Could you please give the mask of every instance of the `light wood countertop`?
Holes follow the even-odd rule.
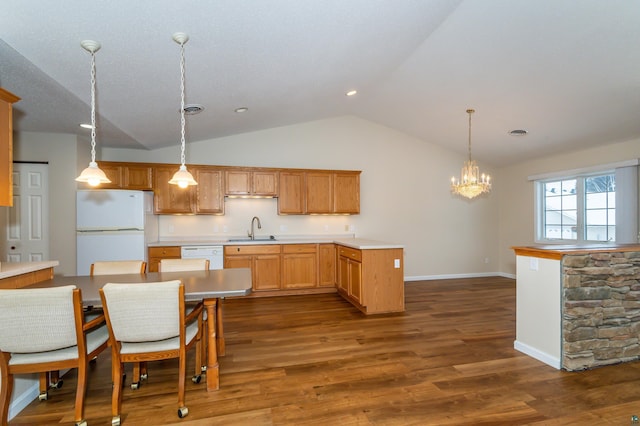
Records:
[[[512,247],[516,255],[552,259],[561,260],[564,255],[587,254],[597,252],[640,252],[640,244],[593,244],[584,246],[572,245],[545,245],[523,246],[516,246]]]
[[[59,261],[41,261],[39,262],[3,262],[0,266],[0,279],[8,278],[36,271],[54,267],[59,265]]]

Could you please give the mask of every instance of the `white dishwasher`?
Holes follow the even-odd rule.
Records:
[[[194,258],[201,258],[208,259],[210,263],[210,270],[223,269],[223,246],[210,246],[199,245],[195,246],[181,246],[181,257],[185,259]]]

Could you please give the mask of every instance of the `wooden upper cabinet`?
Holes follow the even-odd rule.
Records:
[[[295,172],[281,171],[279,174],[279,183],[278,214],[303,214],[306,212],[305,205],[305,177],[304,172]]]
[[[334,174],[331,172],[306,172],[306,213],[328,214],[334,212],[334,197],[333,178]]]
[[[178,169],[178,165],[173,166],[159,166],[155,168],[154,173],[153,185],[154,189],[154,213],[159,214],[167,214],[194,213],[194,196],[195,190],[193,186],[182,188],[168,183]]]
[[[123,167],[124,178],[123,189],[140,190],[153,190],[153,169],[151,166],[143,165],[137,165],[129,164],[125,167]]]
[[[250,170],[229,170],[225,172],[225,195],[230,196],[258,196],[273,197],[278,196],[278,171]]]
[[[150,165],[134,163],[106,162],[98,162],[100,168],[111,181],[111,183],[99,185],[99,189],[116,189],[139,190],[153,190],[153,167]]]
[[[0,87],[0,206],[13,206],[13,184],[12,180],[13,166],[13,133],[12,104],[20,100],[20,98],[5,90]]]
[[[224,214],[224,201],[223,178],[223,171],[202,167],[198,167],[194,169],[194,177],[198,184],[195,188],[196,194],[196,200],[195,213],[200,214]]]
[[[360,172],[336,172],[333,178],[334,192],[334,213],[345,214],[360,214]]]

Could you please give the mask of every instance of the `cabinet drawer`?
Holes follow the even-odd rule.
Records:
[[[280,245],[230,245],[224,247],[224,254],[228,256],[239,255],[249,255],[272,254],[280,254]]]
[[[341,246],[338,246],[338,252],[340,256],[346,257],[353,260],[360,262],[362,261],[361,251],[356,249],[349,248]]]
[[[282,254],[308,253],[315,253],[317,250],[317,244],[283,244],[282,247]]]
[[[178,246],[166,246],[164,247],[149,247],[148,251],[149,257],[174,257],[181,258],[181,248]]]

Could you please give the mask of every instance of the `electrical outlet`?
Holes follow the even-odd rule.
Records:
[[[532,257],[530,259],[529,269],[533,271],[538,271],[539,267],[538,258]]]
[[[489,257],[485,257],[484,259],[484,263],[487,264],[489,264],[490,260],[490,259]]]
[[[400,267],[400,259],[394,259],[394,268],[399,269]]]
[[[228,227],[227,225],[223,225],[223,231],[224,233],[228,232]]]

